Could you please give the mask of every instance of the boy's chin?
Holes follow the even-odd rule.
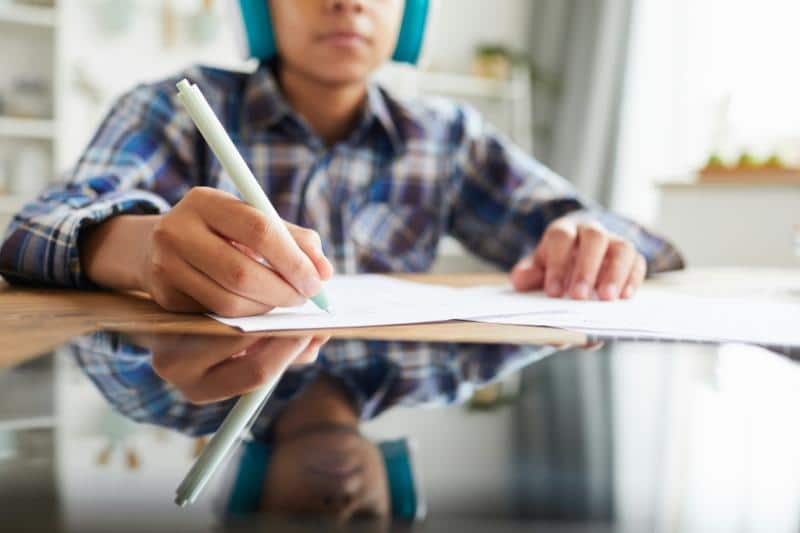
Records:
[[[314,73],[314,77],[324,84],[332,86],[340,86],[366,83],[375,69],[364,65],[342,64],[331,64],[322,69],[317,69]]]

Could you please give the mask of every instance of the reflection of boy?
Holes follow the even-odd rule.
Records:
[[[0,251],[0,272],[13,282],[32,281],[79,287],[97,286],[148,291],[165,309],[188,311],[211,310],[224,315],[257,314],[278,305],[294,305],[313,295],[335,267],[342,272],[389,271],[424,271],[432,264],[441,235],[452,234],[473,252],[513,272],[511,279],[518,290],[544,289],[550,296],[590,297],[595,290],[602,300],[632,296],[647,272],[681,267],[680,257],[668,243],[627,220],[597,208],[577,196],[573,187],[501,136],[468,107],[447,102],[401,102],[368,80],[371,73],[395,52],[413,62],[417,52],[402,35],[406,29],[421,37],[427,11],[428,0],[241,0],[247,13],[261,22],[249,33],[252,50],[265,59],[268,32],[274,27],[278,56],[265,61],[251,74],[196,68],[167,81],[137,88],[117,102],[65,184],[51,188],[14,218]],[[278,246],[269,237],[269,223],[260,213],[235,199],[231,185],[175,97],[175,81],[185,75],[199,85],[288,226],[295,240]],[[262,268],[245,253],[247,248],[270,261],[275,270]]]
[[[411,519],[419,512],[408,453],[398,455],[398,443],[383,443],[377,447],[359,433],[360,420],[370,419],[395,406],[444,405],[465,401],[475,388],[552,353],[552,348],[528,349],[507,345],[467,345],[389,342],[333,341],[324,346],[315,365],[286,371],[272,397],[251,427],[254,443],[245,448],[241,461],[254,454],[268,464],[257,478],[243,481],[246,496],[226,499],[225,506],[236,513],[261,509],[283,514],[325,514],[341,520],[370,516],[384,517],[390,513]],[[118,335],[100,333],[80,339],[73,346],[76,360],[118,412],[140,421],[166,426],[195,436],[215,432],[233,405],[233,400],[194,406],[186,400],[180,389],[158,377],[151,365],[165,355],[131,344]],[[184,339],[183,346],[194,345],[207,357],[206,343]],[[190,362],[198,359],[187,351],[182,358]],[[173,359],[172,373],[181,362]],[[212,361],[215,369],[227,363]],[[242,467],[235,465],[239,480]]]

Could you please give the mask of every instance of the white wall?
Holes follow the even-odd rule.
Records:
[[[425,62],[431,70],[443,70],[468,71],[475,46],[482,43],[499,43],[516,50],[527,49],[529,41],[529,31],[534,3],[527,0],[440,0],[436,5],[431,31],[427,34]]]

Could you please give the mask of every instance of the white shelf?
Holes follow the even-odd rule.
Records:
[[[35,429],[52,428],[56,426],[56,419],[51,416],[42,416],[40,417],[36,417],[21,419],[0,420],[0,431],[21,431]]]
[[[0,6],[0,23],[9,23],[45,27],[55,27],[56,23],[56,16],[55,9],[51,7],[32,6],[16,4]]]
[[[12,137],[42,139],[48,140],[53,138],[55,133],[55,125],[52,120],[5,117],[0,116],[0,137]]]
[[[457,95],[472,96],[482,98],[512,98],[516,96],[516,90],[517,80],[513,79],[505,81],[482,78],[475,76],[455,73],[428,71],[420,71],[418,75],[418,85],[424,92],[443,93],[450,95]]]

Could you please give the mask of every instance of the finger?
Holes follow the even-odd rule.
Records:
[[[602,271],[599,276],[597,282],[597,292],[600,299],[605,300],[615,300],[620,296],[630,275],[633,268],[637,253],[632,245],[626,241],[620,240],[615,240],[609,245]]]
[[[202,335],[156,335],[152,347],[152,361],[155,372],[164,379],[175,384],[184,384],[192,382],[202,377],[210,368],[231,357],[244,351],[258,341],[258,337],[236,336]]]
[[[575,347],[575,345],[571,343],[559,343],[561,344],[556,344],[552,345],[552,347],[558,350],[563,351],[569,350]]]
[[[162,283],[156,282],[151,290],[151,295],[158,304],[167,311],[178,313],[199,313],[206,312],[207,308],[188,295],[178,290],[171,286],[167,286]]]
[[[518,262],[511,271],[511,282],[516,291],[528,291],[542,288],[544,281],[544,267],[536,261],[532,253]]]
[[[646,276],[646,269],[647,271],[646,261],[641,254],[637,254],[636,258],[634,262],[634,266],[623,290],[622,297],[627,299],[633,297],[641,286]]]
[[[321,240],[318,233],[313,230],[305,228],[286,222],[287,229],[301,248],[309,257],[315,265],[322,280],[327,280],[333,275],[334,271],[333,266],[325,256],[322,249]],[[231,244],[240,251],[252,259],[264,265],[266,261],[263,257],[258,256],[253,250],[232,240]]]
[[[199,201],[201,208],[199,212],[204,221],[211,230],[229,239],[243,244],[268,261],[272,267],[293,287],[304,296],[309,297],[316,295],[321,287],[321,282],[317,269],[307,255],[303,252],[289,232],[282,220],[272,220],[260,211],[230,195],[222,196],[206,193]]]
[[[178,290],[194,299],[206,310],[225,317],[252,316],[270,311],[274,307],[235,294],[227,290],[198,270],[178,257],[174,257],[171,261],[172,265],[166,274],[174,287]]]
[[[180,290],[171,280],[174,275],[180,277],[187,266],[176,254],[155,252],[150,267],[149,275],[151,279],[149,290],[150,296],[165,310],[173,312],[207,312],[208,308],[184,291]]]
[[[320,236],[316,231],[298,226],[287,222],[286,225],[290,233],[304,253],[309,257],[316,268],[322,280],[327,280],[333,275],[334,271],[333,266],[324,254]]]
[[[291,366],[301,366],[308,365],[315,362],[318,356],[320,348],[330,339],[329,335],[324,337],[314,337],[309,344],[294,360]]]
[[[187,262],[228,291],[245,298],[259,302],[265,306],[278,307],[289,307],[299,305],[305,302],[306,298],[297,291],[274,271],[256,262],[224,239],[208,231],[203,237],[177,241],[178,252]]]
[[[583,300],[589,299],[592,295],[599,272],[609,244],[609,238],[606,231],[596,225],[581,225],[578,229],[577,247],[574,261],[572,263],[572,273],[568,293],[573,298]]]
[[[565,278],[577,236],[577,229],[574,224],[557,221],[548,228],[540,245],[543,249],[542,254],[545,261],[545,292],[552,297],[560,297],[564,294],[566,282]]]
[[[598,351],[604,347],[605,343],[606,342],[598,340],[594,341],[588,342],[580,347],[582,351],[593,352]]]
[[[248,349],[245,355],[227,360],[214,367],[195,385],[182,391],[193,403],[204,403],[218,401],[250,392],[279,377],[297,356],[305,350],[312,340],[310,336],[302,337],[268,337],[260,339]]]

